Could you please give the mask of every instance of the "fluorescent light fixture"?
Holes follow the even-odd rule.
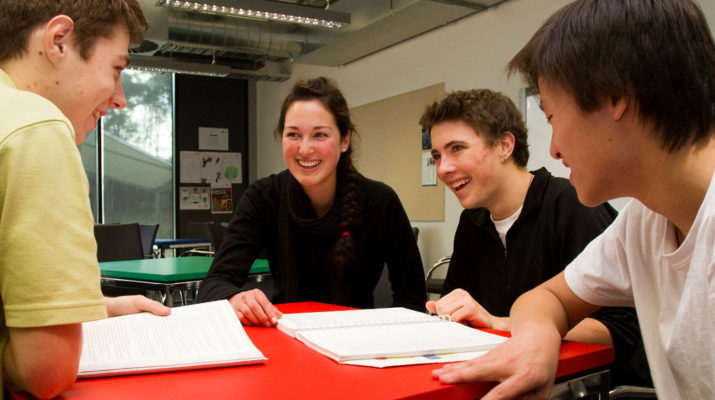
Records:
[[[159,0],[155,5],[186,11],[253,19],[299,24],[313,27],[330,28],[341,28],[350,23],[350,14],[346,13],[295,4],[264,0],[209,0],[208,2],[187,0]]]
[[[288,62],[282,62],[280,63],[267,61],[265,66],[259,70],[250,70],[239,68],[235,68],[227,65],[203,63],[178,60],[164,57],[151,56],[136,54],[131,54],[128,68],[138,70],[157,72],[172,72],[184,74],[218,77],[235,78],[250,80],[285,81],[290,77],[292,69],[292,63]]]
[[[204,71],[198,71],[194,69],[184,69],[164,67],[153,67],[137,65],[131,65],[131,63],[128,67],[129,69],[136,70],[152,72],[161,73],[179,73],[184,74],[205,76],[218,77],[228,77],[229,74],[225,73],[221,73]]]

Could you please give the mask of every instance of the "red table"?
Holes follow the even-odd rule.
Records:
[[[306,399],[474,399],[486,393],[492,385],[483,383],[460,385],[443,385],[431,378],[431,371],[443,364],[432,364],[386,368],[382,369],[338,364],[332,360],[312,350],[301,342],[273,328],[245,327],[246,331],[253,342],[268,359],[265,364],[224,368],[81,380],[60,397],[66,399],[105,399],[152,399],[169,398],[173,400],[188,399]],[[610,347],[565,341],[562,346],[558,371],[558,377],[576,374],[606,365],[612,361],[613,351]],[[340,310],[346,308],[320,303],[305,302],[279,305],[279,309],[285,313]],[[25,394],[11,393],[13,399],[26,399]]]

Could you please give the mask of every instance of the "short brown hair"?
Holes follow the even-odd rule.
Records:
[[[125,25],[128,31],[131,43],[137,44],[142,41],[144,32],[148,27],[148,23],[137,0],[0,0],[0,62],[19,57],[27,51],[27,42],[32,31],[42,24],[47,22],[57,15],[66,15],[74,21],[75,43],[79,46],[81,58],[87,59],[97,38],[102,37],[110,37],[118,25]]]
[[[477,134],[483,137],[489,146],[493,146],[507,131],[512,133],[515,138],[515,145],[511,156],[518,166],[525,167],[529,159],[527,129],[522,118],[521,114],[512,100],[503,94],[486,89],[475,89],[449,93],[446,97],[427,106],[420,120],[420,124],[429,131],[436,124],[446,121],[462,121],[469,125]]]
[[[688,144],[705,143],[710,139],[712,128],[715,124],[715,44],[702,11],[692,0],[579,0],[565,6],[549,18],[539,29],[521,51],[517,53],[507,66],[509,73],[520,72],[531,87],[538,90],[538,79],[542,78],[561,87],[574,98],[578,106],[585,112],[597,110],[607,101],[623,98],[633,101],[641,120],[655,127],[655,134],[665,150],[675,151]]]

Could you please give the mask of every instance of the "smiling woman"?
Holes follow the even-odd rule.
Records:
[[[210,271],[200,287],[199,302],[229,298],[243,324],[273,326],[281,315],[261,290],[241,291],[252,262],[264,248],[276,284],[272,302],[317,301],[370,309],[375,303],[373,293],[386,263],[389,270],[394,305],[423,309],[426,298],[423,269],[416,242],[408,218],[395,192],[385,184],[365,178],[354,167],[352,161],[352,139],[356,133],[346,101],[334,83],[323,77],[297,83],[284,101],[275,133],[281,140],[287,170],[255,182],[243,194]]]
[[[305,100],[292,103],[286,112],[285,122],[282,139],[284,160],[293,177],[299,182],[310,199],[313,206],[319,216],[325,215],[332,206],[337,178],[337,167],[341,154],[346,151],[350,144],[350,130],[343,137],[337,126],[334,117],[322,104],[319,100]]]

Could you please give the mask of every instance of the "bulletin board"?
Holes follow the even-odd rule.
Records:
[[[422,132],[419,120],[426,106],[438,99],[445,92],[444,83],[427,87],[353,108],[351,114],[360,137],[359,145],[354,160],[357,168],[366,177],[386,183],[396,191],[411,221],[444,221],[444,184],[437,179],[436,185],[423,186],[422,175]]]

